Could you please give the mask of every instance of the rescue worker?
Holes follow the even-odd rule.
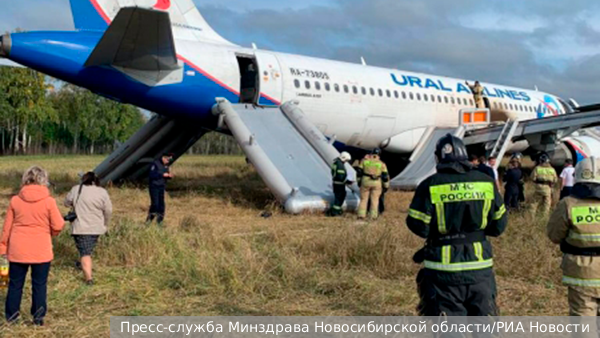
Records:
[[[365,157],[359,165],[357,175],[360,181],[360,187],[361,199],[358,212],[358,217],[363,220],[367,215],[367,208],[369,205],[369,214],[372,219],[378,218],[379,214],[379,200],[384,188],[386,190],[389,188],[390,180],[387,166],[380,159],[381,150],[377,148],[373,150],[371,154]]]
[[[170,171],[169,165],[173,159],[174,155],[169,153],[165,153],[160,158],[153,162],[150,168],[149,181],[149,191],[151,203],[148,216],[146,222],[148,225],[156,218],[158,224],[162,225],[165,214],[165,192],[167,180],[172,179],[173,175]]]
[[[598,241],[600,230],[600,158],[590,157],[577,164],[575,175],[575,184],[573,188],[572,195],[561,200],[550,218],[547,227],[547,233],[551,241],[560,245],[561,251],[564,253],[562,263],[563,276],[562,281],[568,288],[568,298],[570,310],[570,316],[598,316],[600,312],[600,245]]]
[[[480,81],[475,81],[475,85],[470,85],[466,80],[466,84],[470,89],[473,95],[476,106],[476,108],[486,108],[485,105],[483,98],[484,89],[479,82]]]
[[[343,214],[343,205],[345,201],[346,195],[346,185],[351,183],[348,179],[348,174],[344,164],[351,161],[351,155],[347,152],[342,152],[339,157],[335,159],[332,165],[333,190],[334,194],[334,202],[327,215],[332,217],[339,216]]]
[[[532,175],[532,180],[535,185],[535,190],[534,194],[536,202],[534,204],[534,213],[539,207],[545,216],[550,212],[553,196],[553,188],[558,179],[555,169],[551,166],[549,157],[546,153],[542,153],[538,159],[538,164],[534,169]]]
[[[497,314],[496,302],[496,284],[493,268],[492,247],[486,236],[499,236],[504,232],[507,223],[506,210],[501,196],[492,178],[474,169],[469,162],[466,148],[462,140],[449,134],[439,140],[436,147],[437,173],[428,178],[419,185],[410,206],[407,224],[410,230],[417,235],[426,239],[425,247],[416,253],[413,259],[416,263],[424,263],[424,267],[417,276],[417,283],[420,297],[419,314],[426,316],[493,316]]]

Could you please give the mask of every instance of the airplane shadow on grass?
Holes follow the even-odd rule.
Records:
[[[262,181],[256,172],[248,170],[243,170],[236,173],[227,173],[212,175],[193,175],[177,177],[167,184],[167,191],[170,197],[176,199],[184,199],[196,196],[203,196],[211,198],[217,198],[235,205],[260,210],[277,205],[274,197]],[[22,172],[14,170],[0,173],[0,189],[10,189],[9,193],[0,193],[0,198],[10,198],[19,193],[21,181]],[[77,183],[68,174],[51,174],[51,190],[54,195],[66,194]],[[126,188],[147,189],[146,179],[138,182],[131,182],[119,185]]]
[[[275,198],[255,172],[250,171],[239,173],[228,173],[213,175],[196,176],[183,178],[178,181],[177,178],[168,184],[167,190],[172,199],[183,199],[193,196],[202,196],[212,198],[217,198],[234,205],[244,207],[261,210],[268,208],[276,204]]]

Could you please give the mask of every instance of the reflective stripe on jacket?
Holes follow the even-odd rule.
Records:
[[[371,155],[362,160],[359,165],[359,169],[358,171],[361,175],[361,186],[368,186],[368,187],[381,185],[386,188],[389,188],[389,173],[386,164],[379,159],[379,156]]]
[[[337,158],[332,165],[332,171],[333,183],[336,184],[342,185],[346,184],[347,180],[347,173],[344,162],[341,161],[341,159]]]
[[[581,199],[571,196],[560,201],[550,218],[547,227],[547,233],[551,241],[558,244],[565,242],[568,245],[578,248],[591,250],[594,249],[600,249],[600,200],[594,199]],[[600,256],[585,256],[566,253],[563,256],[562,266],[563,274],[563,283],[570,286],[593,288],[600,288]]]
[[[477,276],[473,274],[471,279],[455,276],[464,273],[483,270],[489,270],[493,265],[493,257],[491,245],[487,240],[436,246],[431,243],[440,239],[482,231],[488,236],[498,236],[506,229],[506,211],[503,201],[492,178],[480,172],[472,170],[465,173],[442,172],[434,175],[422,182],[417,189],[409,210],[407,224],[411,231],[420,236],[428,239],[428,244],[424,250],[424,268],[454,275],[446,278],[457,281],[476,282]]]

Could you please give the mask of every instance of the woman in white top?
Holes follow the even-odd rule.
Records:
[[[99,236],[105,234],[112,214],[112,204],[109,196],[106,190],[100,186],[99,178],[92,172],[88,172],[82,178],[82,184],[73,187],[67,196],[65,201],[65,205],[72,208],[77,216],[72,223],[72,235],[80,255],[80,265],[83,271],[86,283],[89,285],[93,285],[92,272],[92,260],[91,256],[97,243]]]

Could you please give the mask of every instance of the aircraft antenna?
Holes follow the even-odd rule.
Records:
[[[535,87],[535,91],[539,91],[538,87],[536,86],[538,85],[533,86]]]
[[[363,66],[367,66],[367,64],[364,58],[364,57],[361,56],[361,61]]]
[[[255,51],[256,50],[258,49],[256,44],[254,43],[252,43],[252,47]]]

